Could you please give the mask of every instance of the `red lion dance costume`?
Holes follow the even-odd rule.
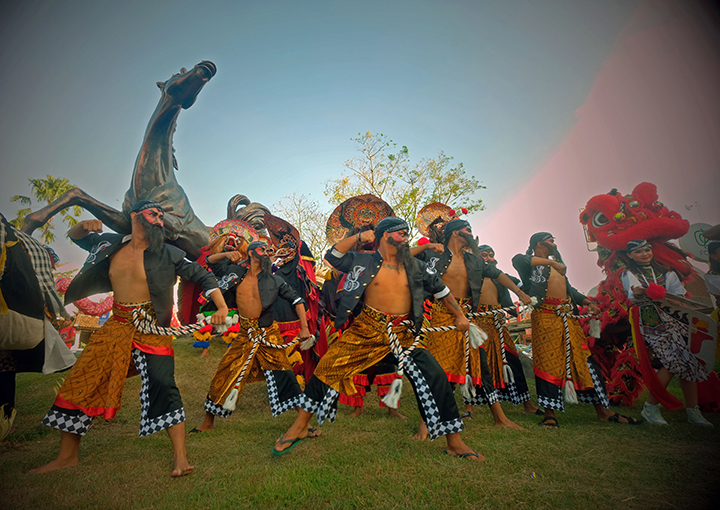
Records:
[[[629,195],[621,195],[615,188],[606,194],[594,196],[587,203],[580,215],[580,222],[586,227],[589,241],[597,243],[598,264],[607,276],[598,287],[598,295],[592,299],[601,309],[601,337],[590,348],[599,363],[608,382],[607,389],[612,404],[632,406],[635,400],[644,389],[636,356],[632,343],[628,312],[631,305],[623,288],[621,277],[627,261],[624,251],[628,241],[635,239],[644,239],[651,243],[655,260],[661,264],[676,271],[682,276],[684,285],[694,291],[693,284],[703,282],[687,259],[687,254],[667,241],[680,238],[688,232],[690,223],[658,200],[657,189],[654,184],[645,182],[637,185]],[[700,383],[698,390],[702,396],[702,391]]]

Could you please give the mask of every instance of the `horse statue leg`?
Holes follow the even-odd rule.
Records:
[[[98,219],[102,221],[104,225],[118,233],[130,233],[131,229],[131,225],[128,217],[123,213],[98,201],[80,189],[78,188],[72,188],[66,192],[54,201],[41,209],[26,216],[20,230],[30,235],[38,228],[42,227],[45,223],[60,211],[68,207],[75,206],[80,206],[85,209]]]

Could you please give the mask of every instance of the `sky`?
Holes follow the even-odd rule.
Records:
[[[488,188],[478,193],[487,209],[470,217],[476,230],[493,238],[482,241],[501,245],[506,253],[526,250],[528,213],[515,214],[511,205],[563,150],[583,120],[582,112],[611,60],[626,51],[621,41],[673,21],[657,14],[669,2],[618,0],[378,1],[154,2],[38,1],[3,1],[0,7],[0,63],[0,212],[12,218],[19,207],[9,197],[29,193],[28,177],[63,176],[100,201],[120,209],[147,123],[160,97],[155,83],[203,60],[213,60],[219,71],[201,92],[194,106],[180,114],[174,142],[179,167],[177,178],[199,218],[210,226],[225,218],[227,199],[239,193],[270,207],[288,193],[300,192],[325,205],[324,182],[343,173],[345,161],[355,156],[353,138],[363,132],[382,133],[409,149],[411,163],[445,152]],[[556,183],[554,203],[566,202],[575,226],[560,225],[564,244],[586,250],[576,213],[590,196],[617,187],[632,187],[638,183],[615,161],[626,181],[567,189]],[[83,261],[85,255],[63,238],[52,244],[63,260]],[[615,83],[624,86],[622,68],[607,78],[606,93],[612,99]],[[558,213],[543,214],[542,207],[529,216],[546,219],[551,232]],[[581,289],[600,276],[589,253],[589,276]],[[663,54],[657,37],[646,52]],[[713,131],[702,147],[720,145]],[[575,168],[573,180],[582,182],[585,169]],[[688,71],[705,77],[703,65]],[[657,120],[639,115],[639,124]]]

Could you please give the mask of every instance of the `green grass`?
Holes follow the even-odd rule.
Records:
[[[710,508],[720,503],[720,415],[705,413],[716,428],[707,431],[687,424],[685,411],[662,411],[670,427],[628,426],[597,422],[592,406],[578,404],[559,414],[561,428],[555,432],[537,427],[537,419],[504,402],[503,407],[509,418],[528,428],[521,432],[494,428],[488,408],[477,409],[462,435],[467,443],[487,455],[484,464],[472,463],[443,455],[445,440],[418,442],[411,439],[420,419],[409,383],[405,384],[400,410],[409,420],[390,419],[374,394],[366,398],[365,414],[358,418],[349,417],[350,408],[340,406],[336,423],[322,425],[323,437],[302,442],[290,454],[280,457],[270,455],[274,442],[296,418],[293,411],[272,419],[264,383],[247,386],[232,417],[217,420],[214,433],[188,437],[188,453],[197,470],[190,477],[171,479],[172,450],[165,432],[138,439],[140,378],[127,380],[122,409],[113,421],[96,420],[82,443],[80,466],[38,476],[24,474],[56,457],[60,433],[39,424],[54,399],[54,386],[64,375],[18,374],[16,432],[0,445],[0,507],[9,509],[42,508],[348,508],[630,508]],[[212,374],[223,352],[221,344],[212,344],[210,360],[199,360],[189,338],[176,341],[176,379],[185,403],[189,429],[200,423],[204,414],[202,406]],[[643,397],[634,409],[617,410],[638,417]],[[680,397],[678,385],[671,385],[670,390]]]

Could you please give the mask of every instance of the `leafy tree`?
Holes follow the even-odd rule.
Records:
[[[37,201],[44,202],[44,206],[51,203],[61,196],[61,195],[75,186],[70,183],[67,178],[56,178],[48,174],[44,179],[35,179],[29,178],[31,190],[31,196],[15,195],[10,200],[14,202],[19,202],[24,205],[28,206],[17,211],[17,217],[9,221],[18,229],[21,227],[26,216],[32,212],[32,197]],[[78,223],[77,217],[81,215],[83,209],[79,206],[62,209],[60,212],[63,221],[70,227]],[[52,231],[53,227],[52,218],[47,223],[40,228],[41,234],[41,242],[44,244],[50,244],[55,240],[56,236]]]
[[[294,192],[285,196],[273,206],[274,214],[284,219],[297,228],[302,240],[306,243],[315,257],[320,260],[328,246],[325,233],[326,223],[329,213],[322,211],[319,204],[305,195]]]
[[[474,198],[477,192],[486,188],[472,176],[467,175],[462,162],[454,166],[452,157],[446,155],[441,151],[437,157],[424,159],[414,165],[410,165],[408,148],[404,146],[397,148],[397,144],[381,133],[376,135],[366,132],[353,139],[360,155],[345,162],[345,166],[351,171],[337,179],[326,181],[325,194],[332,205],[336,205],[353,196],[368,193],[374,194],[390,204],[396,215],[406,220],[412,227],[421,208],[430,203],[438,201],[458,209],[464,207],[470,212],[483,210],[484,206],[481,199]],[[410,236],[415,236],[417,232],[413,227]]]

